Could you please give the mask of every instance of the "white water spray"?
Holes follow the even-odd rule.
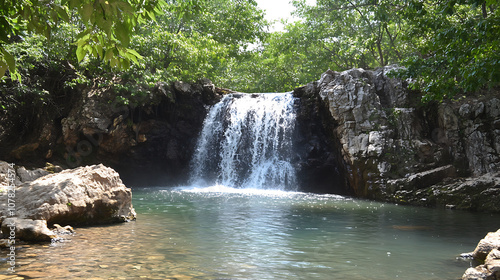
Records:
[[[292,164],[293,152],[292,138],[295,124],[294,96],[290,93],[267,93],[265,94],[231,94],[224,96],[222,100],[211,108],[204,122],[204,126],[199,138],[192,164],[192,183],[212,185],[217,184],[233,187],[292,190],[296,188],[296,178],[295,169]]]

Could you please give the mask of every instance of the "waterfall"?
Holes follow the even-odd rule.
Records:
[[[295,114],[294,103],[295,99],[291,93],[238,94],[226,94],[220,102],[216,104],[209,110],[197,143],[196,150],[191,165],[191,183],[198,185],[204,184],[211,185],[218,184],[238,188],[252,188],[294,190],[296,186],[296,178],[295,169],[292,162],[293,154],[292,138],[295,125]]]

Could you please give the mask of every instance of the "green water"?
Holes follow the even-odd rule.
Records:
[[[331,195],[320,195],[274,191],[262,191],[240,190],[215,187],[209,189],[185,190],[166,188],[149,188],[133,189],[135,208],[138,214],[137,221],[118,225],[77,229],[77,234],[67,241],[50,246],[35,245],[25,247],[18,252],[18,265],[16,275],[28,278],[95,279],[398,279],[459,279],[471,263],[456,258],[460,253],[472,251],[479,240],[489,231],[496,231],[500,226],[500,216],[479,214],[458,211],[418,208],[358,200]]]

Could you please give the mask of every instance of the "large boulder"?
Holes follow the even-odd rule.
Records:
[[[49,224],[92,225],[125,221],[135,219],[136,214],[132,206],[131,200],[132,196],[131,189],[126,187],[122,182],[117,172],[101,164],[62,171],[62,172],[45,176],[16,188],[15,197],[16,210],[14,214],[17,218],[40,220],[44,220]],[[12,213],[7,212],[6,199],[2,201],[3,216],[12,216]]]

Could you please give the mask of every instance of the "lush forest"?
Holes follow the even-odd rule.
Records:
[[[271,23],[264,19],[265,12],[252,0],[162,0],[150,1],[128,0],[7,0],[0,3],[0,72],[2,93],[18,94],[31,93],[40,96],[41,100],[54,89],[54,79],[58,88],[71,89],[82,86],[112,86],[124,93],[121,101],[126,104],[135,96],[144,94],[159,81],[192,81],[208,77],[218,86],[246,92],[283,92],[317,79],[328,69],[339,71],[355,67],[368,69],[393,64],[404,66],[396,75],[409,79],[411,88],[422,90],[425,100],[441,99],[459,94],[495,87],[500,83],[500,9],[498,0],[318,0],[312,7],[302,0],[292,0],[299,21],[285,23],[284,31],[270,32]],[[9,103],[2,98],[0,105],[5,109]]]

